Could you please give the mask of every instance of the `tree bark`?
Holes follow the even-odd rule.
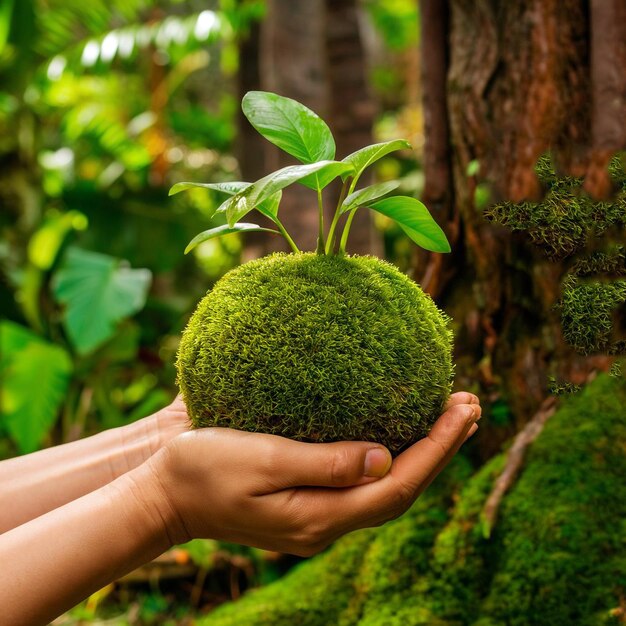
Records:
[[[588,167],[585,179],[585,188],[595,198],[605,198],[611,194],[612,185],[606,168],[612,155],[626,145],[626,56],[626,4],[621,0],[590,0],[590,13],[591,36],[590,45],[592,109],[592,134]]]
[[[423,24],[428,24],[428,29],[424,28],[420,39],[421,75],[424,114],[425,138],[423,163],[425,182],[422,198],[439,224],[447,233],[454,250],[459,237],[459,215],[454,209],[452,184],[451,159],[449,148],[449,128],[446,98],[448,62],[447,37],[449,16],[447,3],[440,0],[420,0],[420,11]],[[424,290],[434,297],[438,297],[456,267],[455,258],[429,253],[416,247],[414,255],[415,274]]]
[[[548,375],[581,383],[600,359],[585,359],[573,351],[562,339],[559,315],[553,310],[560,294],[560,282],[567,268],[566,263],[550,261],[522,234],[514,234],[485,220],[475,202],[476,182],[489,185],[490,203],[539,199],[543,193],[533,169],[539,156],[551,150],[561,171],[582,175],[588,169],[589,148],[620,136],[605,127],[617,120],[623,100],[605,99],[606,93],[623,94],[624,85],[603,67],[610,55],[621,54],[623,38],[611,34],[612,52],[598,58],[598,43],[590,32],[586,3],[581,0],[450,0],[446,3],[422,0],[423,71],[426,130],[426,201],[448,232],[455,248],[454,266],[460,269],[452,283],[439,268],[430,270],[440,283],[434,290],[459,324],[457,335],[459,386],[473,384],[478,374],[484,397],[505,396],[518,422],[510,428],[519,428],[535,411],[547,393]],[[596,3],[592,12],[619,14],[617,3]],[[593,107],[589,106],[590,86],[604,84],[604,94],[597,94]],[[448,60],[444,102],[440,80],[447,52]],[[476,159],[480,165],[478,176],[468,176],[467,165]],[[612,106],[611,123],[603,112]],[[621,32],[623,21],[612,30]],[[625,132],[622,114],[620,132]],[[450,19],[446,25],[445,5]]]
[[[242,96],[258,80],[261,88],[295,99],[315,111],[328,122],[336,139],[338,159],[371,142],[374,105],[367,88],[365,62],[358,27],[358,5],[356,0],[269,0],[268,14],[261,27],[260,41],[260,76],[251,78],[253,70],[249,68],[241,74]],[[280,212],[281,220],[302,250],[315,250],[318,236],[318,208],[315,193],[299,184],[284,190]],[[252,167],[250,154],[260,155],[259,146],[243,119],[241,128],[243,132],[240,152],[243,173],[248,180],[257,177],[260,161],[256,158]],[[369,215],[364,210],[353,222],[349,244],[349,252],[364,253],[372,251]],[[262,140],[263,173],[296,163],[295,159]],[[286,243],[280,238],[255,237],[245,256],[252,257],[276,250],[288,250]],[[327,225],[338,197],[338,189],[336,185],[324,192]],[[251,37],[245,50],[247,66],[254,57],[249,48],[256,44]]]
[[[359,30],[359,8],[356,0],[326,0],[326,25],[325,29],[329,92],[329,122],[336,140],[338,160],[372,142],[372,128],[375,112],[375,106],[368,88],[363,48]],[[369,211],[362,210],[356,213],[351,227],[348,248],[351,253],[368,254],[373,252],[372,222]],[[332,186],[328,195],[328,205],[334,209],[339,196],[339,184]],[[362,186],[368,183],[368,175],[361,179]],[[331,213],[327,219],[333,219]]]
[[[262,26],[262,55],[261,74],[263,89],[297,100],[324,117],[328,109],[328,97],[324,37],[324,0],[268,0],[268,14]],[[300,185],[294,185],[284,190],[280,211],[281,221],[302,250],[315,250],[318,231],[317,203],[314,192]],[[294,159],[268,143],[265,154],[267,172],[295,163]],[[270,250],[287,250],[286,242],[276,238],[268,242]]]

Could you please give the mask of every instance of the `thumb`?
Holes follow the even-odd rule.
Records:
[[[275,472],[272,477],[275,482],[278,476],[285,487],[312,486],[345,487],[363,484],[384,476],[389,471],[392,461],[391,453],[381,444],[364,442],[305,443],[286,439],[280,447],[280,451],[274,460],[279,467],[275,467]]]

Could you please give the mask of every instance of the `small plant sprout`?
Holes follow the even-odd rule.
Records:
[[[267,139],[300,161],[250,183],[179,183],[172,188],[171,194],[197,186],[223,192],[229,197],[216,210],[225,215],[227,223],[198,234],[187,247],[187,252],[205,240],[233,232],[264,231],[284,235],[293,253],[277,253],[240,265],[223,276],[200,302],[183,333],[177,357],[178,382],[194,427],[218,426],[269,433],[304,441],[370,440],[386,445],[394,455],[427,433],[443,409],[453,381],[452,336],[448,318],[414,281],[390,264],[375,257],[345,254],[354,213],[365,206],[394,220],[414,242],[433,252],[449,252],[447,238],[421,202],[408,196],[387,196],[399,186],[397,180],[356,188],[365,169],[392,151],[409,148],[407,141],[396,140],[365,147],[337,162],[335,143],[327,124],[309,109],[292,100],[270,93],[250,92],[243,99],[243,111],[253,126]],[[305,185],[318,195],[319,231],[316,250],[302,253],[278,217],[282,190],[295,182]],[[322,189],[339,177],[343,187],[329,227],[325,230]],[[271,220],[276,228],[265,228],[242,220],[254,209]]]
[[[316,252],[320,255],[345,255],[351,225],[356,211],[361,208],[369,208],[395,221],[409,238],[418,245],[433,252],[450,252],[450,247],[445,235],[423,204],[417,199],[407,196],[384,197],[399,186],[399,181],[388,181],[357,189],[360,178],[368,167],[391,152],[410,148],[410,144],[402,139],[378,143],[362,148],[339,161],[335,160],[336,145],[329,127],[318,115],[297,101],[268,92],[255,91],[246,93],[242,102],[243,112],[254,128],[268,140],[302,163],[284,167],[252,183],[242,182],[205,183],[182,182],[175,184],[170,191],[171,195],[193,188],[205,188],[228,194],[227,198],[215,211],[226,215],[227,224],[206,230],[198,234],[187,246],[185,254],[204,241],[227,234],[238,232],[262,231],[283,235],[294,253],[300,252],[298,246],[282,224],[278,216],[283,189],[295,183],[300,183],[316,192],[319,216],[319,232]],[[328,231],[325,232],[322,190],[336,178],[341,178],[342,188]],[[276,229],[262,227],[256,224],[239,221],[255,209],[275,224]],[[346,216],[340,238],[336,235],[340,218]]]

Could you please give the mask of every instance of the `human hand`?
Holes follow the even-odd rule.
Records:
[[[379,444],[364,442],[341,442],[325,444],[302,443],[276,436],[218,428],[199,429],[176,437],[148,462],[153,478],[151,483],[160,494],[150,500],[159,502],[159,512],[172,543],[181,543],[193,538],[208,537],[306,556],[316,553],[343,534],[359,528],[380,525],[403,514],[449,461],[464,441],[476,431],[481,412],[478,397],[465,392],[451,395],[444,414],[438,419],[428,436],[416,443],[392,461],[390,453]]]

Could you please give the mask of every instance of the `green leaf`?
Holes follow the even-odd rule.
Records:
[[[222,225],[202,232],[192,239],[185,249],[185,255],[198,245],[203,242],[214,238],[233,233],[240,232],[268,232],[278,234],[281,232],[272,229],[264,228],[254,224],[248,223],[238,223],[232,226],[226,225]]]
[[[3,347],[0,374],[2,378],[2,416],[5,428],[17,445],[21,453],[30,453],[37,449],[56,422],[59,408],[66,393],[72,369],[72,362],[66,351],[59,346],[48,343],[19,325],[4,321],[0,325],[0,335]]]
[[[40,270],[46,271],[51,268],[66,237],[73,230],[83,230],[87,227],[88,221],[85,215],[72,209],[66,213],[49,215],[39,229],[32,236],[28,245],[28,257],[30,262]]]
[[[395,189],[400,185],[399,181],[390,181],[372,185],[356,191],[346,197],[341,207],[340,214],[344,213],[357,208],[385,195]]]
[[[39,340],[39,337],[27,328],[23,326],[7,320],[0,320],[0,373],[9,365],[14,354],[22,350],[35,340]]]
[[[426,207],[419,201],[413,198],[405,196],[396,196],[366,205],[370,208],[394,220],[402,229],[417,245],[434,252],[450,252],[450,246],[444,233],[432,217]]]
[[[96,348],[110,338],[115,333],[118,322],[142,309],[145,303],[151,280],[151,272],[146,269],[132,269],[124,265],[122,260],[109,256],[76,248],[69,248],[62,265],[53,278],[52,284],[54,296],[58,302],[65,305],[63,320],[64,326],[73,345],[80,354],[85,354]]]
[[[222,192],[232,196],[243,191],[249,187],[252,183],[247,182],[231,181],[233,182],[211,183],[203,183],[183,182],[175,184],[169,191],[170,196],[183,191],[193,188],[204,188]],[[274,221],[277,215],[280,202],[282,198],[282,191],[276,193],[262,202],[256,207],[260,212]],[[216,213],[221,213],[225,212],[229,202],[224,202],[217,208]]]
[[[220,210],[225,210],[229,225],[233,226],[237,222],[255,207],[260,209],[259,205],[279,191],[291,184],[318,172],[322,173],[325,168],[333,169],[337,162],[333,161],[321,161],[313,164],[288,166],[277,171],[257,181],[241,192],[226,201]]]
[[[264,215],[274,221],[277,216],[279,207],[282,197],[282,191],[277,191],[276,193],[267,198],[260,202],[256,208]]]
[[[364,170],[373,163],[391,152],[403,149],[408,149],[412,146],[405,140],[400,139],[371,145],[363,148],[345,157],[342,161],[353,165],[355,172],[354,177],[359,178]]]
[[[14,0],[5,0],[0,5],[0,54],[2,54],[7,43],[8,42],[11,25],[13,10]]]
[[[269,92],[254,91],[246,93],[242,101],[243,113],[257,131],[268,140],[303,163],[307,164],[322,160],[331,160],[335,158],[336,147],[332,134],[327,124],[315,113],[297,101]]]
[[[466,168],[466,174],[468,177],[472,177],[477,175],[479,173],[480,169],[480,163],[478,160],[474,159],[469,162]]]
[[[194,188],[203,188],[221,192],[231,195],[238,193],[247,187],[252,183],[235,181],[227,181],[229,182],[213,183],[179,182],[172,186],[169,191],[169,196]]]
[[[354,171],[353,168],[350,164],[338,162],[335,162],[334,164],[323,169],[321,172],[307,176],[298,182],[314,190],[322,190],[332,181],[339,176],[344,176]]]

